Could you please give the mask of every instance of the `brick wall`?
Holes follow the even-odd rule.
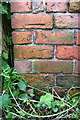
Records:
[[[73,85],[78,86],[79,86],[80,82],[80,32],[79,27],[80,29],[80,23],[79,19],[80,13],[79,15],[80,10],[79,6],[80,2],[79,0],[31,0],[25,0],[22,2],[20,1],[11,3],[11,12],[13,12],[12,18],[11,19],[12,27],[14,30],[12,33],[12,38],[14,45],[14,66],[18,72],[19,72],[26,76],[26,80],[28,80],[30,85],[40,86],[44,87],[49,86],[57,86],[65,88],[67,88]]]

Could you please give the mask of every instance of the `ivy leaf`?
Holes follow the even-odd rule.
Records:
[[[41,102],[47,102],[52,100],[53,99],[53,95],[50,93],[45,94],[47,95],[41,96],[40,101]]]
[[[26,85],[23,81],[19,81],[21,82],[18,82],[18,85],[19,89],[25,92],[26,90]]]
[[[3,101],[1,102],[0,103],[0,108],[3,107],[3,108],[8,107],[8,106],[11,102],[11,101],[8,94],[3,94],[5,95],[0,96],[0,101]]]
[[[51,102],[53,98],[53,95],[51,93],[47,93],[46,95],[40,97],[40,104],[42,104],[47,103],[45,104],[49,107],[47,108],[51,108]]]
[[[28,99],[28,96],[25,92],[23,95],[22,93],[19,97],[23,99],[24,100],[24,104]]]

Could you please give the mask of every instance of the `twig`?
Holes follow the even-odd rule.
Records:
[[[59,98],[61,99],[60,97],[55,90],[56,89],[53,89],[55,93],[58,97]],[[62,100],[60,100],[69,107],[72,107],[68,104],[66,104],[67,103]],[[72,110],[76,113],[76,112],[73,108]]]
[[[31,104],[29,104],[34,113],[37,114],[37,113]]]
[[[77,101],[74,105],[67,109],[61,112],[55,113],[57,114],[50,115],[38,116],[40,115],[35,115],[28,113],[21,108],[15,98],[10,88],[9,86],[9,88],[10,92],[12,96],[14,99],[14,100],[21,111],[22,111],[27,115],[34,117],[40,118],[44,118],[53,117],[64,113],[70,110],[75,107],[78,103],[80,101]]]
[[[12,114],[20,118],[22,118],[26,119],[26,118],[16,114],[17,113],[10,112]],[[8,112],[7,110],[4,111]]]

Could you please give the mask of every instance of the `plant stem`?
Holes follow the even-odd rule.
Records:
[[[45,115],[43,116],[35,115],[28,113],[21,108],[17,102],[9,86],[9,90],[13,98],[20,110],[24,112],[25,114],[33,117],[42,118],[53,117],[64,113],[70,110],[77,105],[79,101],[78,101],[72,106],[68,109],[65,110],[61,112],[59,112],[55,114],[51,115]]]

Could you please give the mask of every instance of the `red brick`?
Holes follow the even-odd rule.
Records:
[[[19,59],[25,59],[34,58],[32,59],[37,58],[52,58],[53,56],[53,47],[51,46],[14,46],[14,58]]]
[[[48,0],[46,1],[47,7],[47,12],[65,12],[67,8],[67,0],[62,1],[64,0],[55,0],[57,1],[52,0]]]
[[[45,14],[47,15],[41,14],[22,14],[20,15],[12,15],[12,28],[52,28],[53,26],[53,19],[52,21],[53,17],[52,15]]]
[[[74,44],[74,33],[71,31],[37,31],[35,35],[36,35],[36,43],[41,44]]]
[[[80,45],[80,32],[79,29],[76,33],[76,45]]]
[[[80,27],[80,23],[79,19],[80,15],[76,14],[75,15],[73,14],[71,15],[56,15],[55,18],[55,27],[60,28],[79,28]]]
[[[42,72],[45,73],[43,72],[54,73],[72,73],[72,62],[70,61],[35,61],[34,63],[35,71],[38,72]]]
[[[12,40],[14,44],[26,44],[24,43],[28,44],[32,43],[32,31],[27,31],[21,32],[23,31],[19,32],[21,31],[17,32],[19,31],[13,31],[12,34]]]
[[[32,70],[32,63],[33,62],[29,61],[23,60],[25,61],[14,61],[14,67],[15,67],[17,72],[31,72]]]
[[[80,75],[59,75],[61,76],[57,76],[56,82],[57,81],[56,85],[64,88],[70,88],[72,86],[80,86]]]
[[[41,11],[44,11],[44,5],[43,0],[38,0],[40,1],[36,0],[32,0],[32,9],[34,13]]]
[[[72,95],[78,92],[80,92],[80,90],[78,89],[71,89],[73,90],[68,89],[66,90],[62,88],[57,87],[59,88],[55,88],[55,90],[60,97],[64,97],[65,94],[69,94]],[[55,95],[56,95],[54,91],[53,93]]]
[[[76,46],[57,46],[57,58],[66,59],[80,59],[80,53],[79,55],[80,51],[80,47]]]
[[[15,2],[15,0],[9,4],[11,4],[11,12],[30,12],[31,10],[31,0],[25,0],[21,2],[22,1],[18,1],[16,0]]]
[[[75,66],[74,74],[75,73],[80,73],[80,61],[76,61]]]
[[[25,74],[25,80],[27,80],[29,85],[36,86],[42,86],[40,87],[45,86],[53,86],[55,81],[54,78],[54,76],[50,74]]]
[[[69,12],[80,12],[80,0],[70,0],[69,5]]]

